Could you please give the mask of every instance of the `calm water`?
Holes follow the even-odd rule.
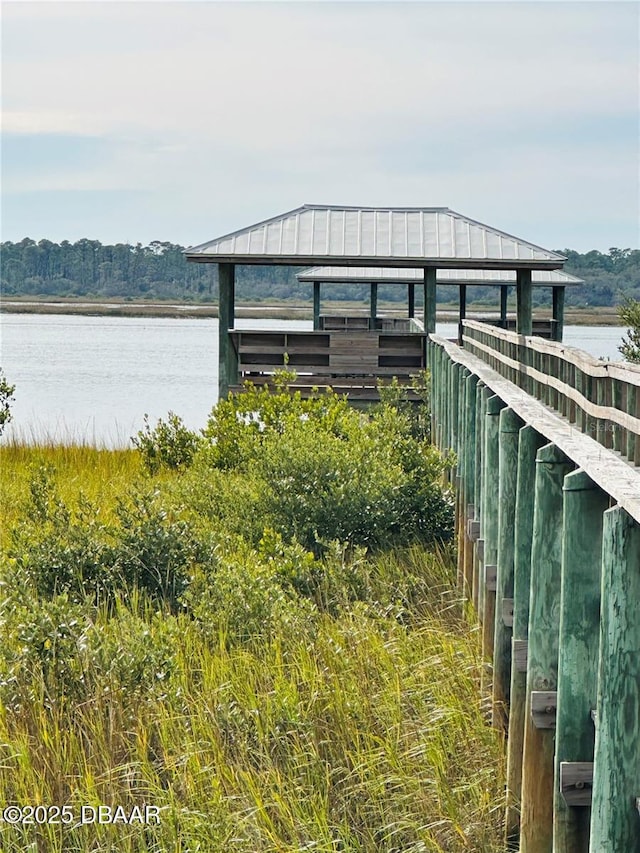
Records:
[[[5,432],[32,440],[40,439],[79,440],[106,446],[128,446],[130,437],[142,427],[144,414],[148,413],[152,423],[172,410],[178,413],[190,428],[202,428],[217,397],[217,320],[2,314],[0,318],[1,342],[1,364],[10,382],[16,386],[13,420]],[[582,348],[594,355],[618,359],[617,348],[624,330],[614,327],[566,327],[565,343]],[[311,328],[309,321],[247,320],[237,321],[242,328]],[[453,337],[456,333],[456,324],[438,323],[438,333]]]

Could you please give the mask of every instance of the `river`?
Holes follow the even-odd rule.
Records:
[[[142,428],[145,412],[153,423],[172,409],[193,429],[203,427],[217,398],[217,319],[142,318],[32,314],[1,314],[1,365],[9,381],[16,386],[12,423],[6,428],[3,440],[83,442],[109,447],[129,447],[130,437]],[[565,343],[585,349],[593,355],[616,360],[624,329],[617,327],[565,327]],[[238,319],[239,328],[269,328],[310,329],[310,321]],[[450,338],[456,334],[456,324],[439,322],[437,332]]]

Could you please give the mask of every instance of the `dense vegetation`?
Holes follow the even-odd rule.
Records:
[[[8,523],[2,531],[0,685],[0,800],[7,804],[56,803],[78,813],[80,804],[151,804],[161,807],[160,825],[0,826],[2,851],[192,851],[254,853],[280,851],[498,851],[504,790],[499,741],[480,713],[478,646],[452,594],[452,506],[441,477],[448,464],[429,443],[427,408],[406,409],[393,387],[377,410],[365,416],[331,393],[307,402],[281,388],[273,393],[255,389],[217,405],[203,434],[190,433],[175,415],[140,432],[131,451],[108,452],[82,447],[3,447],[0,510]]]
[[[53,296],[99,298],[172,299],[207,301],[217,296],[216,265],[189,264],[185,260],[181,246],[167,242],[154,241],[147,246],[126,244],[104,245],[96,240],[82,239],[72,244],[66,240],[59,244],[46,240],[36,241],[26,238],[18,243],[2,242],[2,290],[6,296]],[[582,254],[569,249],[558,250],[569,259],[564,270],[585,280],[585,286],[567,288],[567,304],[571,306],[608,306],[620,304],[626,298],[640,298],[640,250],[611,248],[606,254],[595,250]],[[298,283],[296,277],[297,267],[249,267],[238,268],[237,293],[239,300],[287,299],[310,300],[311,285]],[[336,285],[330,286],[333,299],[366,299],[368,294],[367,286]],[[380,288],[380,300],[405,302],[406,288],[388,285]],[[496,303],[496,289],[479,287],[469,289],[469,300]],[[438,287],[438,301],[445,302],[452,299],[452,288]],[[534,289],[534,299],[549,301],[548,288]]]

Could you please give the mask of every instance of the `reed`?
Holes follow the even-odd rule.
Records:
[[[206,619],[194,611],[170,609],[139,589],[124,590],[113,602],[17,599],[0,586],[5,605],[0,662],[0,802],[8,804],[58,804],[80,815],[80,806],[149,804],[160,807],[160,824],[0,826],[0,850],[16,851],[200,851],[250,853],[292,851],[433,851],[490,853],[500,850],[504,787],[502,743],[483,718],[478,700],[481,665],[476,634],[465,623],[454,590],[455,572],[451,548],[433,552],[414,546],[375,555],[356,554],[353,567],[326,566],[333,579],[310,599],[290,595],[278,603],[280,618],[263,630],[239,636],[223,601]],[[23,448],[3,447],[3,509],[24,504],[34,463],[59,466],[59,486],[69,502],[82,489],[104,504],[105,514],[140,471],[135,453],[95,451],[85,448]],[[339,587],[340,571],[359,573],[358,594]],[[151,479],[151,486],[160,490],[176,473]],[[255,574],[257,588],[267,583],[264,574]],[[243,557],[246,573],[251,571],[249,551]],[[325,559],[349,561],[345,553]]]

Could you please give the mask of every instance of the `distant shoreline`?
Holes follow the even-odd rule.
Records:
[[[161,302],[127,301],[118,300],[54,299],[15,298],[10,300],[0,300],[0,313],[23,314],[66,314],[92,316],[103,316],[205,319],[218,318],[218,305],[213,303],[194,303],[174,301]],[[246,318],[270,317],[280,319],[312,320],[311,305],[281,302],[267,305],[259,303],[241,303],[236,306],[236,316]],[[621,326],[616,307],[603,307],[595,309],[565,309],[565,325],[604,326]],[[365,314],[367,310],[360,304],[327,302],[324,310],[343,311],[353,311]],[[455,322],[458,313],[452,307],[437,309],[437,319],[443,322]],[[380,306],[382,314],[403,315],[396,305]],[[470,318],[475,314],[497,314],[497,309],[480,309],[468,312]],[[540,317],[550,317],[550,309],[539,309]]]

